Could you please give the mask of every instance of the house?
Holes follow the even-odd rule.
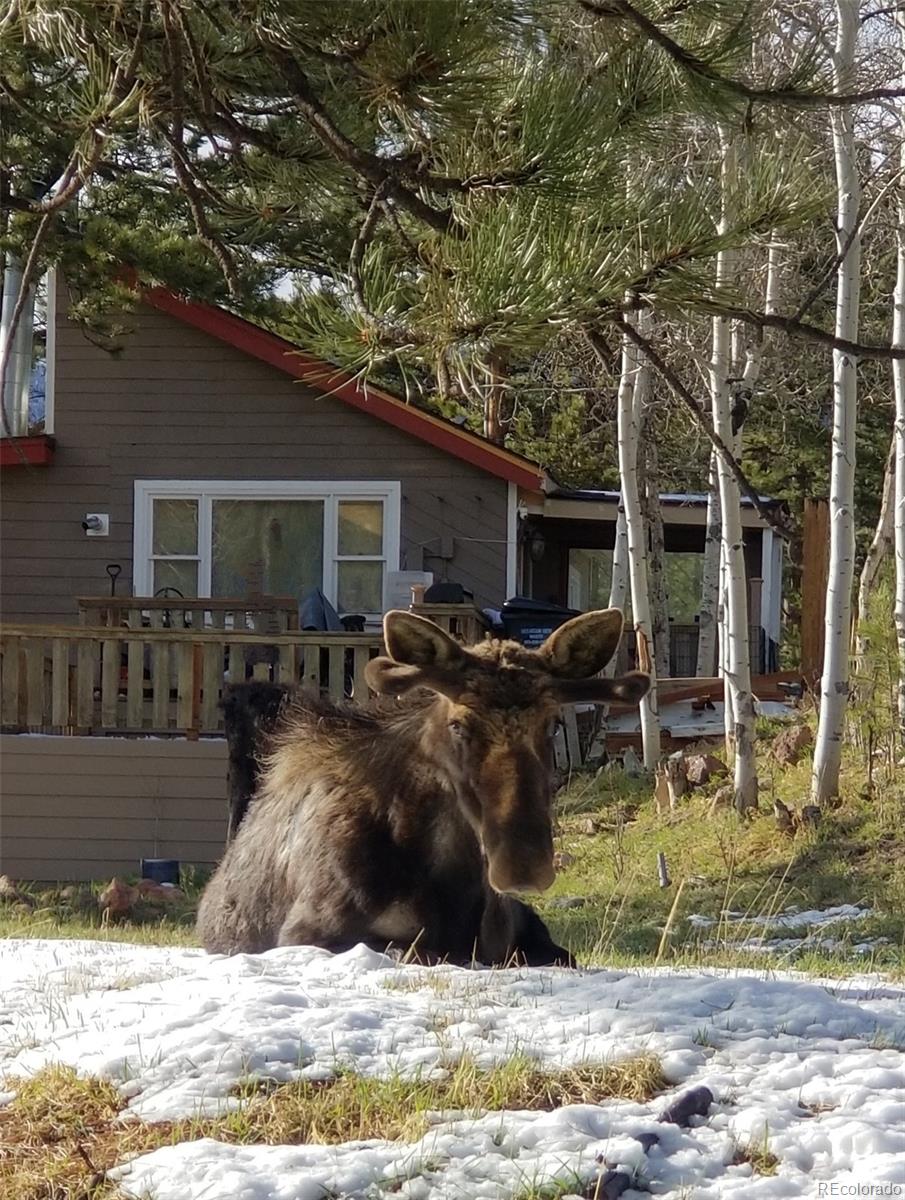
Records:
[[[107,594],[109,563],[121,567],[116,589],[125,595],[244,596],[256,592],[299,597],[319,586],[341,612],[363,614],[375,628],[387,606],[401,601],[397,572],[422,572],[463,585],[483,608],[517,594],[583,609],[604,602],[619,498],[613,493],[564,491],[537,464],[299,352],[297,347],[222,309],[189,302],[159,288],[144,293],[121,351],[114,356],[93,344],[60,311],[48,325],[47,420],[41,436],[3,440],[2,610],[5,621],[70,623],[77,618],[76,597]],[[674,585],[677,624],[694,624],[706,498],[664,496],[668,575]],[[744,515],[753,622],[769,646],[778,644],[782,546],[750,507]]]
[[[607,558],[613,547],[617,498],[611,493],[565,493],[538,464],[358,381],[235,315],[155,289],[144,293],[121,352],[114,356],[95,345],[59,311],[48,321],[45,430],[0,442],[2,657],[0,676],[3,792],[0,872],[32,879],[91,879],[135,870],[142,855],[206,864],[220,857],[226,828],[226,756],[216,704],[224,678],[246,678],[246,668],[344,691],[350,678],[356,695],[369,654],[379,653],[379,620],[386,607],[407,603],[407,571],[461,584],[483,608],[520,593],[579,608],[605,602]],[[298,598],[318,586],[342,612],[365,616],[372,633],[277,636],[224,628],[148,628],[138,604],[128,628],[79,626],[78,597],[107,595],[111,567],[120,596],[251,597],[260,593]],[[761,637],[777,641],[781,548],[753,511],[745,517],[752,610]],[[668,554],[688,575],[703,549],[704,508],[699,497],[663,500]]]

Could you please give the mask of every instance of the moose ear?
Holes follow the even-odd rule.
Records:
[[[623,629],[623,615],[617,608],[590,612],[570,620],[551,633],[537,652],[542,658],[549,673],[559,679],[585,679],[596,674],[604,668],[616,652]]]
[[[417,667],[455,667],[464,665],[466,658],[465,652],[461,646],[430,620],[403,610],[392,610],[385,615],[383,625],[385,642],[389,656],[397,663]]]
[[[615,679],[596,678],[569,680],[557,680],[552,687],[553,694],[561,704],[580,703],[604,703],[615,701],[630,704],[637,704],[646,695],[650,687],[650,676],[641,672],[633,672]]]

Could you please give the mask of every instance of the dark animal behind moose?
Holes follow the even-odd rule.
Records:
[[[510,641],[488,641],[466,649],[425,618],[401,611],[387,613],[383,627],[388,656],[372,660],[366,672],[372,690],[400,702],[359,707],[335,704],[300,692],[283,708],[264,757],[255,798],[202,898],[197,921],[201,941],[210,952],[259,952],[278,945],[311,944],[339,952],[361,942],[380,950],[391,947],[414,952],[422,961],[499,964],[517,959],[532,965],[572,962],[569,952],[555,945],[541,919],[515,895],[546,890],[554,880],[552,817],[553,786],[552,745],[554,723],[562,703],[640,700],[649,688],[649,677],[635,672],[618,679],[595,678],[616,651],[624,620],[616,609],[573,617],[534,651]]]

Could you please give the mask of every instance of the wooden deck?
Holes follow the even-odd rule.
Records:
[[[147,734],[195,736],[223,733],[220,699],[225,685],[253,680],[300,685],[337,699],[360,699],[368,694],[364,673],[368,661],[384,649],[381,637],[368,634],[286,632],[275,634],[256,634],[245,631],[145,629],[28,625],[0,625],[0,721],[3,731],[69,734]]]

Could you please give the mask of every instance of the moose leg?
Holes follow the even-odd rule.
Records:
[[[296,901],[290,909],[279,930],[276,945],[283,946],[308,945],[325,949],[334,953],[343,952],[366,940],[364,933],[358,933],[346,923],[339,921],[328,921],[315,911],[307,900],[301,899]]]
[[[550,965],[575,968],[578,964],[570,952],[553,941],[543,920],[527,905],[519,901],[509,898],[510,903],[514,906],[513,921],[515,929],[514,938],[516,955],[530,966],[545,966]]]

